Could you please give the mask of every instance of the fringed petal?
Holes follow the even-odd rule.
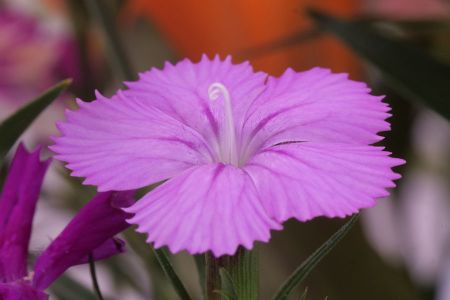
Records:
[[[145,196],[134,205],[125,210],[136,215],[128,221],[139,226],[137,231],[148,234],[147,242],[153,243],[156,248],[167,246],[173,253],[185,250],[192,254],[210,251],[216,256],[233,255],[240,244],[248,249],[252,248],[255,241],[268,241],[270,237],[270,229],[281,229],[281,225],[269,218],[259,199],[251,178],[242,170],[229,165],[215,164],[192,168],[173,178]]]
[[[389,157],[390,153],[385,151],[380,147],[322,143],[294,143],[275,146],[262,151],[249,161],[244,170],[249,173],[254,182],[266,210],[271,217],[280,222],[284,221],[290,218],[295,218],[301,221],[306,221],[319,216],[334,217],[344,217],[355,213],[364,208],[373,206],[377,198],[388,196],[387,189],[395,186],[393,180],[400,178],[400,175],[392,171],[392,167],[403,164],[404,160]]]

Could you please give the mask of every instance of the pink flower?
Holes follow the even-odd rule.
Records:
[[[281,223],[290,218],[306,221],[318,216],[343,217],[375,204],[375,199],[388,195],[386,189],[394,186],[393,180],[401,177],[390,169],[404,162],[392,157],[381,147],[369,145],[383,139],[376,133],[388,130],[388,105],[382,102],[382,97],[370,95],[366,84],[348,80],[346,74],[333,74],[329,70],[318,68],[298,73],[289,69],[278,79],[261,72],[255,73],[248,63],[233,65],[229,56],[223,62],[217,56],[213,61],[205,57],[196,65],[187,59],[175,65],[167,64],[163,70],[156,69],[143,73],[138,81],[127,83],[129,89],[119,92],[110,99],[97,95],[98,99],[90,103],[79,101],[80,110],[67,112],[67,121],[57,124],[63,136],[55,138],[55,144],[51,148],[57,153],[56,158],[65,161],[74,176],[86,177],[84,183],[96,185],[100,191],[133,189],[169,179],[126,210],[135,214],[128,222],[139,225],[137,231],[148,233],[148,241],[158,247],[167,245],[173,253],[184,249],[193,254],[212,251],[215,256],[234,253],[240,244],[250,250],[255,241],[269,241],[271,229],[282,229]]]

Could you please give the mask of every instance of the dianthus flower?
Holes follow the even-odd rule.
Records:
[[[124,243],[113,236],[123,230],[129,225],[124,221],[129,216],[120,209],[133,203],[132,192],[116,192],[101,193],[92,199],[71,221],[49,246],[38,256],[32,272],[27,271],[28,248],[36,205],[44,176],[50,161],[40,162],[39,158],[40,150],[29,154],[21,144],[17,150],[10,168],[0,199],[0,299],[7,300],[39,300],[48,298],[44,291],[66,270],[72,266],[88,262],[89,254],[97,260],[109,257],[124,251]]]
[[[211,60],[204,56],[198,64],[185,59],[174,66],[167,62],[163,70],[153,69],[142,74],[137,82],[126,83],[129,89],[117,92],[110,100],[97,93],[97,100],[89,103],[78,101],[80,110],[66,112],[67,121],[57,124],[63,136],[56,138],[52,149],[57,153],[56,158],[65,161],[74,176],[86,177],[84,183],[96,185],[100,191],[136,189],[159,181],[168,180],[128,209],[135,216],[128,221],[138,225],[138,231],[149,234],[147,241],[156,247],[167,246],[173,253],[185,249],[192,254],[210,251],[216,256],[234,253],[239,245],[251,250],[255,241],[269,241],[271,229],[281,229],[283,221],[293,218],[304,221],[320,216],[343,217],[355,213],[362,208],[373,206],[376,198],[387,196],[386,188],[394,186],[393,180],[400,177],[391,168],[404,162],[399,159],[391,158],[384,148],[370,145],[383,139],[376,133],[390,129],[387,121],[389,108],[378,95],[373,97],[365,84],[349,80],[345,74],[333,74],[328,69],[315,68],[302,73],[288,69],[279,79],[260,72],[254,72],[249,63],[233,64],[229,56],[223,61],[218,57]]]

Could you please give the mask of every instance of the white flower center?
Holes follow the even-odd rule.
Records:
[[[222,83],[218,82],[214,82],[209,86],[208,91],[208,95],[210,100],[214,100],[218,99],[220,95],[222,95],[224,108],[224,117],[225,123],[223,129],[220,146],[220,157],[222,162],[227,163],[238,166],[238,159],[236,138],[235,127],[232,108],[231,102],[231,98],[228,90]]]

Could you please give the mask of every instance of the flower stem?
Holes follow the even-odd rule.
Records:
[[[225,269],[230,275],[236,289],[237,299],[248,300],[254,300],[258,299],[259,280],[258,263],[258,259],[257,248],[250,251],[246,250],[240,246],[235,255],[231,256],[223,256],[216,258],[210,253],[206,253],[206,299],[211,300],[221,300],[221,295],[216,291],[222,291],[221,280],[219,272],[221,268]]]
[[[104,300],[98,281],[96,273],[95,262],[92,254],[90,254],[89,257],[89,266],[93,287],[97,296],[99,300]]]

